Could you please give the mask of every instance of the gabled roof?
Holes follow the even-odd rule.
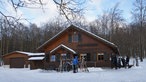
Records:
[[[29,56],[41,56],[46,54],[44,53],[35,53],[27,52],[19,51],[16,51],[9,53],[3,56],[6,56],[14,53],[18,53],[23,54]]]
[[[102,42],[106,44],[118,52],[117,46],[113,43],[96,35],[82,28],[77,27],[77,26],[72,25],[68,27],[63,30],[50,39],[43,44],[39,47],[38,46],[37,50],[43,50],[44,47],[52,41],[58,37],[62,34],[69,29],[75,29],[83,32],[93,37],[94,37]]]
[[[62,47],[70,51],[75,54],[77,53],[72,49],[62,44],[58,46],[49,52],[51,53],[58,49]]]

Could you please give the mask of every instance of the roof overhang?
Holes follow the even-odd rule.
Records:
[[[43,57],[31,57],[27,60],[43,60],[45,58]]]
[[[64,48],[68,50],[74,54],[76,54],[76,52],[72,49],[62,44],[61,44],[55,48],[49,52],[52,53],[59,49],[60,48]]]
[[[18,51],[15,51],[11,52],[7,54],[3,55],[3,57],[6,56],[16,53],[23,54],[21,55],[34,56],[44,56],[46,54],[44,53],[34,53],[30,52]]]

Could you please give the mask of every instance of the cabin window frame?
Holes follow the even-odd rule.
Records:
[[[62,60],[71,60],[71,54],[66,53],[62,53],[64,54],[61,54]]]
[[[65,53],[61,54],[61,56],[62,60],[66,60],[66,55],[68,54]]]
[[[92,59],[91,58],[91,54],[89,53],[83,53],[85,54],[80,54],[80,61],[83,56],[85,59],[85,61],[91,61]]]
[[[51,55],[50,60],[50,62],[56,62],[56,55]]]
[[[98,53],[98,60],[100,61],[104,60],[104,53]]]
[[[68,41],[69,43],[76,42],[81,42],[82,38],[81,34],[76,32],[73,32],[73,34],[69,34],[68,37]]]
[[[72,35],[72,42],[79,42],[79,35],[75,33],[75,34]]]

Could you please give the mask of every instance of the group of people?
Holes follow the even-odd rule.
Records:
[[[130,60],[129,56],[123,57],[115,55],[112,55],[111,58],[111,67],[117,69],[122,67],[126,68],[130,68],[129,62]],[[73,69],[73,73],[77,73],[78,71],[79,61],[78,60],[78,56],[74,56],[73,60],[72,61]],[[80,66],[81,70],[84,71],[88,71],[86,64],[85,58],[83,57],[81,57]]]
[[[122,68],[120,67],[128,68],[126,67],[130,68],[129,61],[130,60],[129,56],[126,56],[126,58],[124,57],[119,56],[115,55],[112,55],[111,58],[111,67],[117,69],[118,68]]]
[[[87,70],[86,60],[85,62],[85,57],[83,56],[81,57],[81,61],[79,63],[78,58],[77,56],[74,56],[72,63],[73,65],[73,73],[77,73],[78,71],[78,66],[80,66],[81,71],[85,72],[89,72],[88,68]]]

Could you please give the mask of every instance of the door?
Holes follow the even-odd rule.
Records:
[[[24,68],[25,61],[23,57],[20,57],[16,58],[10,58],[10,68]]]

